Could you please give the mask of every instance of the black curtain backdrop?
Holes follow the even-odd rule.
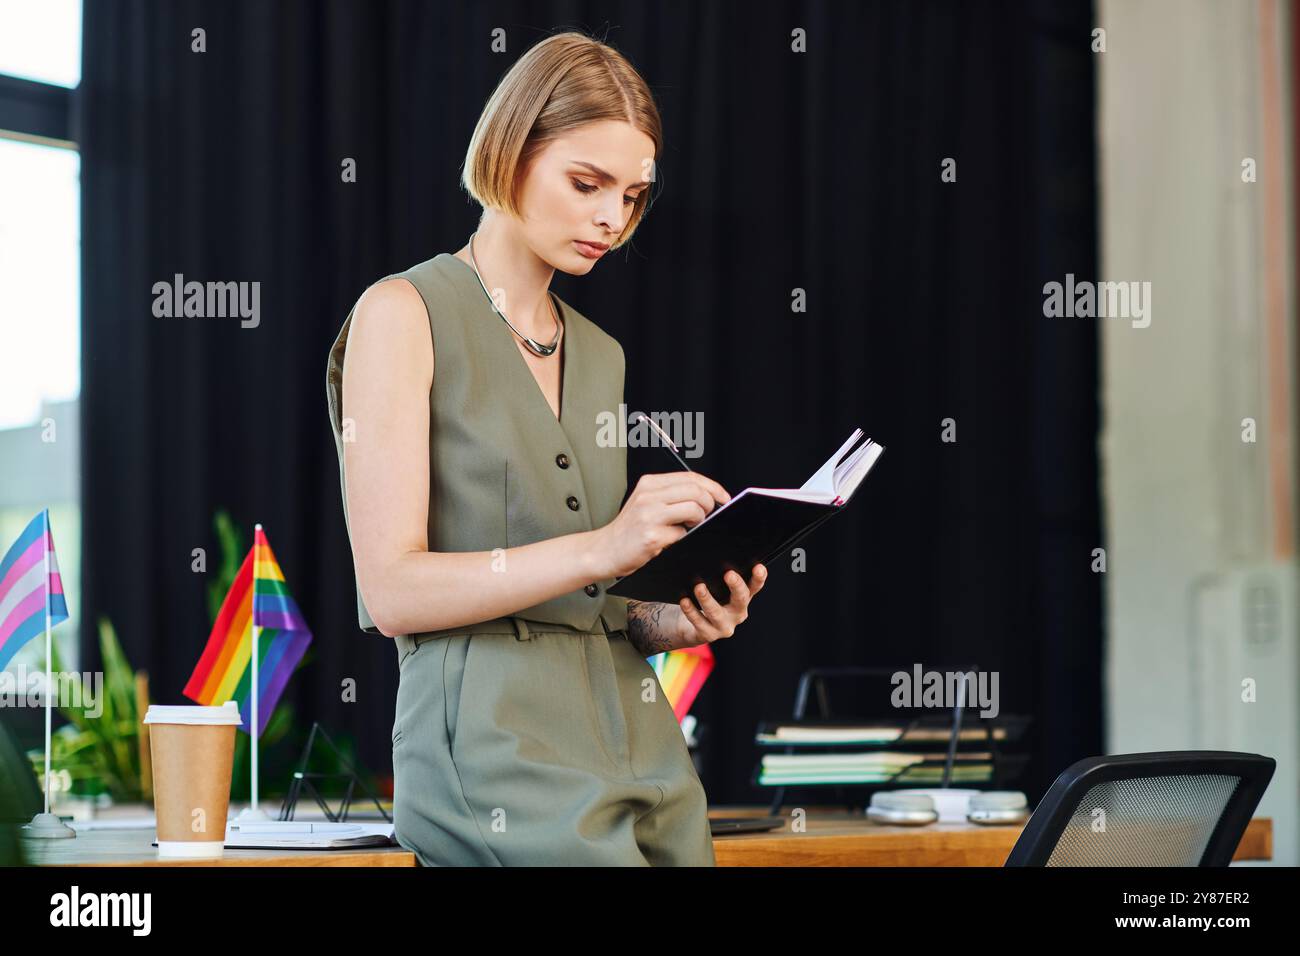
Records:
[[[260,520],[316,636],[309,660],[285,691],[299,718],[353,739],[366,766],[387,775],[397,673],[392,642],[357,630],[353,578],[323,384],[327,351],[349,309],[369,282],[464,244],[479,214],[457,183],[470,132],[495,82],[527,48],[553,30],[575,27],[608,39],[641,70],[657,95],[667,132],[655,202],[633,243],[580,280],[557,272],[555,289],[624,344],[629,408],[704,413],[704,455],[691,465],[729,487],[799,485],[857,425],[888,447],[857,501],[808,541],[804,574],[779,565],[735,637],[714,645],[718,666],[697,702],[704,781],[712,803],[766,801],[750,783],[757,721],[789,714],[798,673],[815,664],[938,669],[972,663],[999,674],[1001,711],[1032,714],[1037,724],[1026,788],[1034,800],[1067,764],[1102,750],[1103,613],[1091,549],[1103,546],[1099,500],[1097,322],[1042,316],[1043,282],[1096,273],[1094,71],[1089,3],[732,3],[94,2],[85,5],[85,63],[78,107],[83,181],[84,666],[99,666],[94,621],[110,617],[133,664],[148,670],[155,701],[176,703],[209,633],[204,576],[190,570],[195,547],[217,558],[213,511],[228,508],[247,536]],[[261,323],[152,316],[154,282],[185,280],[260,282]],[[643,472],[670,470],[663,449],[629,449],[629,488]],[[880,696],[840,704],[880,712],[889,702]],[[356,159],[357,183],[340,181],[343,158]],[[941,182],[943,158],[957,160],[957,182]],[[206,30],[206,53],[191,52],[191,30]],[[807,31],[807,53],[790,51],[795,28]],[[806,290],[807,312],[791,312],[793,289]],[[505,30],[507,53],[491,52],[493,29]],[[957,442],[941,441],[947,418],[955,421]],[[356,680],[357,702],[342,700],[346,680]]]

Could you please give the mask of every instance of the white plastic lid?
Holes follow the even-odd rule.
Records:
[[[182,705],[150,705],[143,720],[145,724],[230,725],[243,725],[236,701],[228,701],[220,706]]]

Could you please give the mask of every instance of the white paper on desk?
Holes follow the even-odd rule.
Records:
[[[224,844],[228,848],[336,849],[357,847],[394,845],[394,825],[390,823],[369,823],[294,821],[229,821]]]

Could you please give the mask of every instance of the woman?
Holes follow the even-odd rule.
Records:
[[[622,55],[582,34],[562,33],[538,43],[505,75],[484,109],[468,148],[463,184],[484,209],[478,229],[456,254],[444,253],[367,288],[343,325],[329,357],[328,390],[358,591],[361,628],[395,638],[400,676],[393,736],[395,837],[425,865],[714,865],[705,796],[679,727],[646,656],[731,636],[767,577],[757,564],[748,583],[732,571],[730,601],[721,606],[703,586],[678,606],[632,602],[605,593],[614,579],[641,566],[730,496],[719,483],[689,470],[644,476],[620,509],[626,489],[626,447],[598,441],[597,415],[623,402],[624,357],[619,343],[547,290],[555,269],[579,276],[629,239],[646,206],[662,129],[649,89]]]

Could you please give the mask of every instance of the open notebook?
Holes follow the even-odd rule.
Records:
[[[727,570],[737,570],[747,582],[755,563],[767,564],[788,550],[848,502],[885,447],[866,437],[860,428],[798,489],[748,487],[714,510],[701,523],[634,572],[616,580],[608,593],[638,600],[675,603],[692,592],[696,583],[703,581],[720,604],[730,601],[730,590],[723,577]]]

